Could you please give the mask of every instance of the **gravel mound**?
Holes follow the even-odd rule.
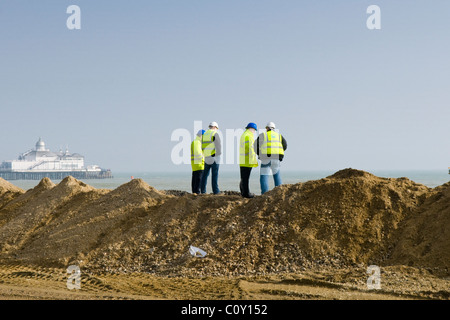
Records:
[[[450,188],[446,186],[431,189],[405,178],[393,179],[381,178],[360,170],[344,169],[324,179],[277,187],[263,195],[250,199],[241,198],[238,193],[226,192],[220,195],[194,195],[174,190],[159,191],[139,179],[134,179],[112,191],[95,189],[69,176],[57,185],[44,178],[37,187],[26,192],[15,190],[14,196],[10,196],[0,182],[0,226],[0,260],[19,261],[45,266],[65,267],[71,264],[77,264],[85,269],[99,272],[147,272],[168,275],[235,275],[295,272],[318,266],[342,267],[363,264],[401,264],[448,269]],[[208,253],[204,258],[193,257],[189,251],[190,245],[200,248]]]

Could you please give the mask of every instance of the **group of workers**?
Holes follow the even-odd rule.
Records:
[[[287,149],[287,143],[284,137],[279,133],[275,131],[275,125],[272,121],[265,126],[266,131],[262,133],[255,139],[255,134],[257,131],[257,125],[249,122],[240,138],[239,164],[240,168],[240,191],[242,196],[246,198],[252,198],[256,195],[250,192],[249,183],[251,172],[253,168],[258,167],[258,158],[261,164],[260,175],[261,195],[269,190],[269,176],[273,174],[274,185],[278,186],[282,184],[280,169],[280,163],[283,159],[285,150]],[[192,189],[192,193],[197,194],[205,194],[208,178],[211,170],[212,190],[214,194],[221,194],[218,184],[219,166],[222,149],[220,135],[216,134],[219,127],[216,122],[211,122],[207,130],[199,130],[191,144]]]

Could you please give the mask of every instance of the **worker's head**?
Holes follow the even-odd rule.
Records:
[[[209,129],[216,130],[220,129],[219,128],[219,124],[218,126],[217,122],[214,122],[214,121],[209,124]]]
[[[202,136],[205,132],[205,130],[200,130],[197,132],[197,136],[199,137],[203,137]]]
[[[268,124],[267,122],[266,129],[267,131],[274,130],[276,127],[274,123],[273,122],[269,122]]]
[[[254,123],[248,123],[248,126],[247,124],[246,129],[251,131],[253,132],[257,131],[257,125]]]

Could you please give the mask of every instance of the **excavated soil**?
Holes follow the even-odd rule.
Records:
[[[9,297],[5,290],[13,296],[46,298],[27,286],[29,293],[21,295],[20,288],[31,281],[56,287],[55,296],[64,288],[63,275],[70,264],[80,266],[87,285],[90,278],[95,278],[100,287],[86,292],[81,298],[103,299],[113,293],[112,298],[146,298],[269,299],[367,299],[421,298],[449,299],[450,237],[450,183],[433,189],[405,178],[393,179],[377,177],[364,171],[346,169],[320,180],[281,186],[253,199],[244,199],[232,191],[221,195],[194,195],[176,190],[159,191],[137,178],[113,190],[96,189],[69,176],[57,185],[45,178],[34,188],[25,192],[0,178],[0,297]],[[367,269],[370,264],[380,266],[383,286],[381,292],[366,292]],[[201,248],[208,254],[202,258],[191,256],[189,246]],[[38,274],[59,274],[53,279],[50,275],[40,282]],[[61,298],[78,298],[66,292]]]

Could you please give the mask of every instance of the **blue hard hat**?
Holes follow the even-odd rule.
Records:
[[[246,127],[246,129],[251,128],[255,129],[256,131],[257,129],[257,125],[254,123],[249,123]]]
[[[201,136],[207,131],[203,130],[199,130],[197,133],[198,136]]]

